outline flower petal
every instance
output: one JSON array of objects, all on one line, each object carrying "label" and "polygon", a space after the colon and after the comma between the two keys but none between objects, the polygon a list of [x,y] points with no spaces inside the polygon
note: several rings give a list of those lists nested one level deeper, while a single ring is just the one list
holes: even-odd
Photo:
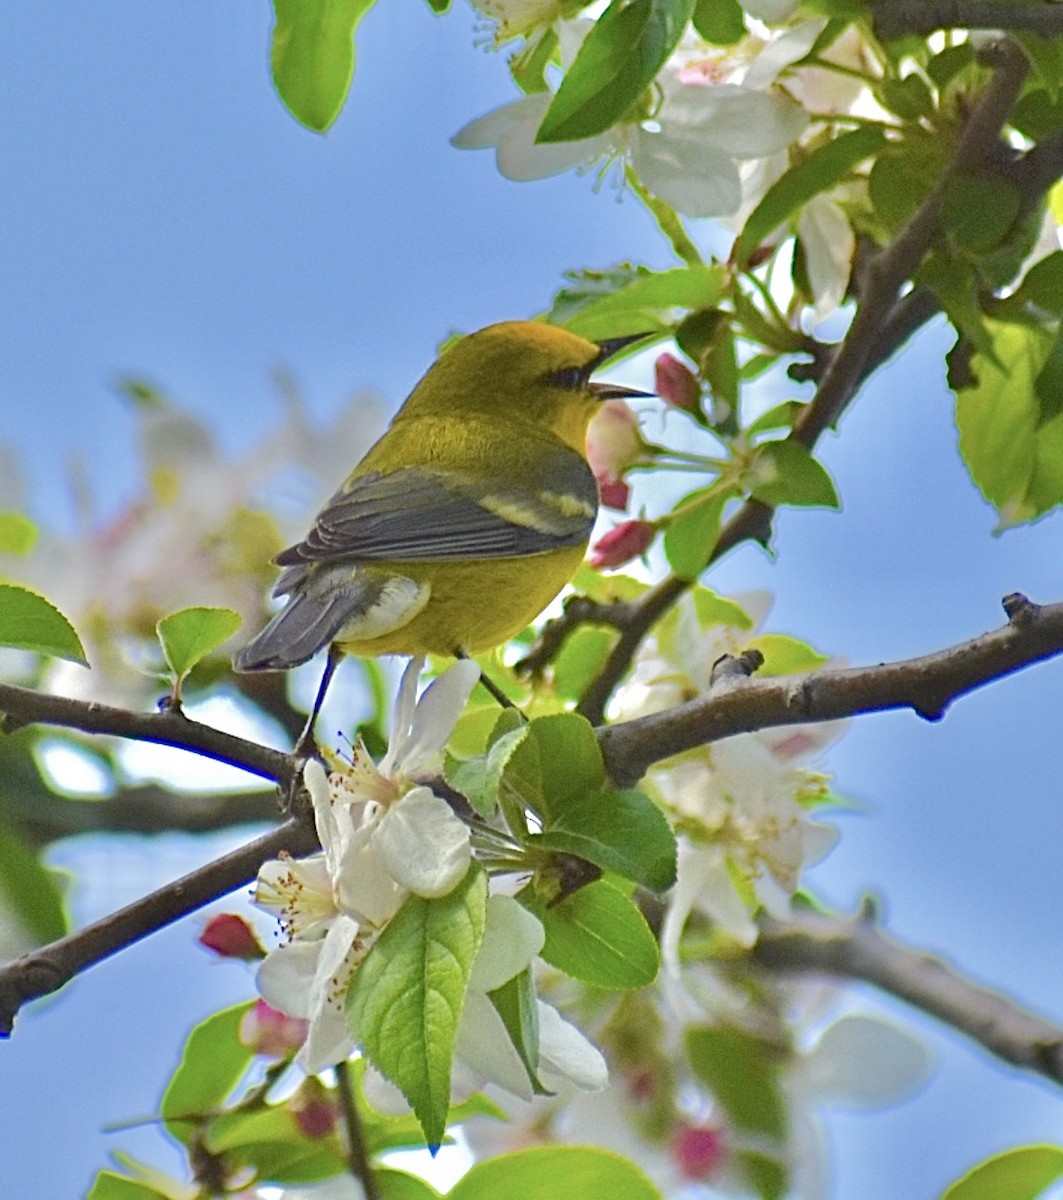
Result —
[{"label": "flower petal", "polygon": [[487,902],[486,924],[482,943],[473,965],[469,987],[484,992],[494,991],[529,966],[544,945],[545,933],[542,923],[513,897],[499,894],[490,896]]},{"label": "flower petal", "polygon": [[426,659],[422,656],[416,656],[411,659],[404,671],[397,694],[392,717],[392,725],[388,750],[378,767],[384,776],[392,776],[395,772],[396,767],[403,757],[415,716],[417,684]]},{"label": "flower petal", "polygon": [[726,215],[734,211],[742,200],[738,168],[730,156],[718,152],[716,147],[699,143],[693,137],[638,130],[632,138],[631,161],[633,169],[647,188],[683,215],[698,218]]},{"label": "flower petal", "polygon": [[542,1001],[538,1001],[540,1044],[539,1066],[542,1074],[555,1076],[567,1081],[582,1091],[599,1091],[608,1084],[608,1070],[604,1057],[576,1026],[563,1019],[552,1006]]},{"label": "flower petal", "polygon": [[431,898],[446,895],[466,876],[471,855],[468,827],[455,815],[448,804],[425,787],[416,787],[384,812],[366,853],[376,855],[384,871],[403,888],[420,896]]},{"label": "flower petal", "polygon": [[925,1045],[897,1026],[874,1017],[854,1014],[840,1018],[826,1029],[801,1065],[802,1081],[818,1098],[853,1108],[875,1108],[887,1106],[909,1095],[927,1081],[933,1061]]},{"label": "flower petal", "polygon": [[480,677],[480,669],[475,662],[465,659],[457,662],[429,684],[418,700],[409,725],[409,732],[392,759],[392,748],[388,755],[397,770],[408,778],[417,779],[438,769],[440,758],[470,695]]},{"label": "flower petal", "polygon": [[485,1079],[527,1102],[533,1099],[532,1086],[525,1068],[509,1037],[501,1018],[485,993],[471,990],[466,997],[455,1045],[455,1057]]},{"label": "flower petal", "polygon": [[305,1019],[310,1018],[310,992],[316,972],[322,941],[287,943],[270,952],[259,966],[256,976],[257,987],[264,1000],[273,1008],[289,1016]]}]

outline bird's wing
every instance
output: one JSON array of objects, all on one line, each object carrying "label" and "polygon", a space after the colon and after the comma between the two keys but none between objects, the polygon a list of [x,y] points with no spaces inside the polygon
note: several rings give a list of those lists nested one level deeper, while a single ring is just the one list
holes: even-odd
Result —
[{"label": "bird's wing", "polygon": [[580,456],[566,447],[557,446],[533,483],[506,478],[495,484],[458,470],[408,467],[389,472],[371,472],[357,476],[326,504],[306,540],[278,555],[277,563],[286,566],[309,562],[346,560],[357,561],[433,562],[531,555],[580,544],[588,539],[597,509],[597,492],[593,474]]}]

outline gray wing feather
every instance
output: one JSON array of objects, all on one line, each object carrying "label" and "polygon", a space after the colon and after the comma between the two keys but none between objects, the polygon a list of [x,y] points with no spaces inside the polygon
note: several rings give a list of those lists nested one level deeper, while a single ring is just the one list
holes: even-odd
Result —
[{"label": "gray wing feather", "polygon": [[578,511],[568,512],[544,502],[540,491],[508,481],[505,498],[511,510],[535,513],[535,525],[519,523],[493,508],[490,485],[457,472],[431,472],[424,468],[405,468],[385,474],[374,472],[358,477],[348,489],[339,491],[320,513],[312,531],[303,542],[283,552],[276,561],[282,565],[337,559],[421,562],[528,555],[580,544],[589,537],[598,494],[589,467],[574,451],[559,452],[550,464],[549,491],[577,498]]}]

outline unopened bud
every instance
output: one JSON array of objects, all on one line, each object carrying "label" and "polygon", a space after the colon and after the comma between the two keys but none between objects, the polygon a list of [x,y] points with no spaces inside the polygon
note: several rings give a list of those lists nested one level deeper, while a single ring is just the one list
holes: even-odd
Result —
[{"label": "unopened bud", "polygon": [[642,450],[642,441],[639,431],[637,415],[623,399],[615,398],[600,405],[589,424],[586,442],[587,459],[599,484],[604,480],[619,479],[627,468],[637,460]]},{"label": "unopened bud", "polygon": [[685,363],[666,351],[657,358],[655,365],[655,389],[658,395],[670,405],[688,412],[698,412],[701,401],[701,387],[697,378]]},{"label": "unopened bud", "polygon": [[717,1172],[726,1157],[726,1146],[723,1132],[719,1127],[682,1125],[674,1133],[671,1145],[672,1156],[682,1176],[689,1181],[706,1182]]},{"label": "unopened bud", "polygon": [[255,961],[264,957],[266,953],[249,923],[242,917],[233,913],[220,913],[210,918],[201,931],[198,938],[199,943],[221,957]]},{"label": "unopened bud", "polygon": [[603,506],[621,511],[626,510],[630,496],[630,487],[624,480],[617,478],[611,479],[599,479],[598,486],[600,501]]},{"label": "unopened bud", "polygon": [[308,1021],[279,1012],[263,1000],[258,1000],[254,1006],[245,1014],[240,1023],[238,1035],[240,1042],[258,1054],[272,1058],[286,1058],[295,1054],[303,1046],[309,1028]]},{"label": "unopened bud", "polygon": [[618,567],[643,554],[651,544],[656,533],[656,527],[653,523],[642,520],[629,520],[622,523],[603,535],[591,550],[590,564],[597,569]]}]

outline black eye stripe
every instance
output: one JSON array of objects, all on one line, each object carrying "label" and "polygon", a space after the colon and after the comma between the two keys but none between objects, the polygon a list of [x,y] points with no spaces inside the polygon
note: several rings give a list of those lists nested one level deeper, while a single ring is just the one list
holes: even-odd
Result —
[{"label": "black eye stripe", "polygon": [[593,364],[582,367],[569,367],[550,373],[546,378],[547,383],[569,390],[578,390],[586,387]]}]

